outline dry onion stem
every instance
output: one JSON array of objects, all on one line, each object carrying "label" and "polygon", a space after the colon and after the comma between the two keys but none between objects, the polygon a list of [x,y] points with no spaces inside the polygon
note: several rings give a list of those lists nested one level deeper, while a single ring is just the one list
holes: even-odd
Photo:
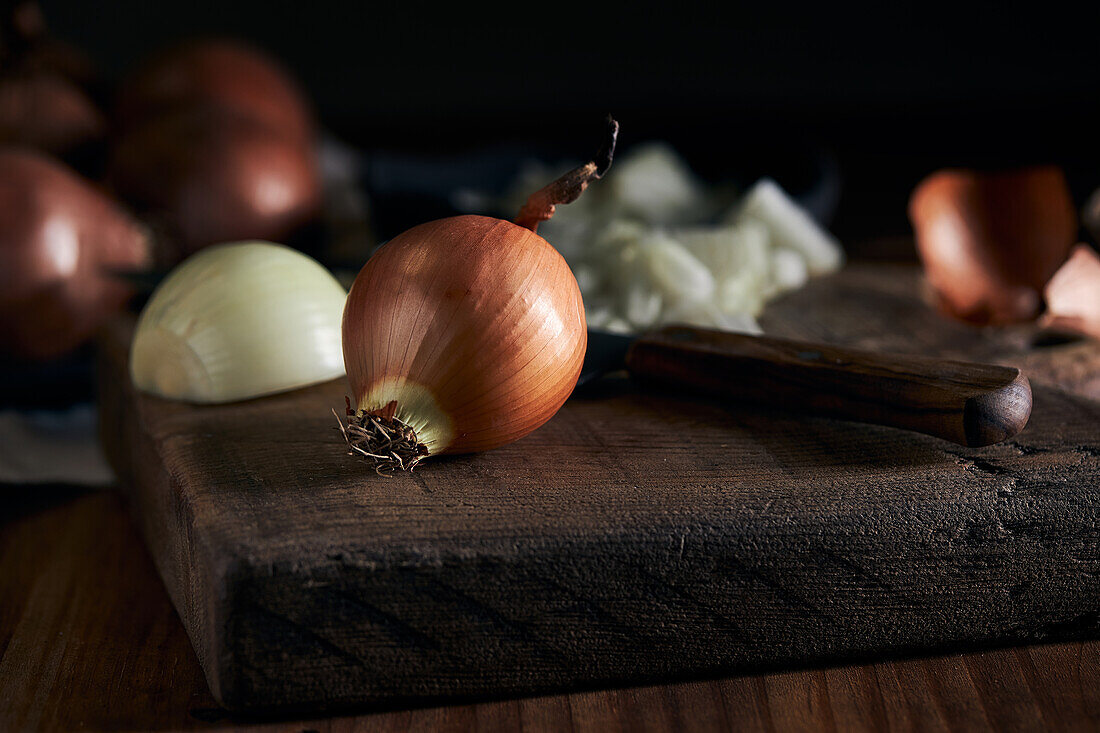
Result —
[{"label": "dry onion stem", "polygon": [[549,219],[553,216],[557,204],[567,204],[576,200],[592,181],[600,179],[612,163],[619,127],[618,123],[609,115],[607,119],[607,128],[605,141],[593,160],[568,172],[550,184],[530,195],[513,223],[536,232],[539,223]]},{"label": "dry onion stem", "polygon": [[412,470],[429,454],[426,446],[419,442],[414,429],[395,417],[387,417],[362,411],[356,412],[350,409],[349,402],[347,427],[343,423],[334,409],[333,413],[348,447],[348,455],[359,455],[370,459],[377,473],[383,476],[385,471]]}]

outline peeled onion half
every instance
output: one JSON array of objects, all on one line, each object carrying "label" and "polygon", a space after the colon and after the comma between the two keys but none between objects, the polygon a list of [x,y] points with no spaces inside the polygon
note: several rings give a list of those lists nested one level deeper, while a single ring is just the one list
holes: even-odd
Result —
[{"label": "peeled onion half", "polygon": [[343,375],[340,326],[346,291],[325,268],[311,258],[287,247],[267,242],[242,242],[208,248],[179,265],[157,288],[140,316],[131,349],[130,373],[137,388],[170,399],[209,404],[242,400],[295,389]]}]

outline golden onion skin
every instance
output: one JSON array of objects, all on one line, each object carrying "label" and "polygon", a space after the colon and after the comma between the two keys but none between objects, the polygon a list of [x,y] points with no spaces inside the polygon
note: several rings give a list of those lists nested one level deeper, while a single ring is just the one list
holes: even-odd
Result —
[{"label": "golden onion skin", "polygon": [[431,454],[478,452],[495,448],[523,437],[549,420],[567,400],[579,377],[587,342],[584,308],[577,282],[561,255],[540,236],[511,222],[482,216],[459,216],[418,225],[388,242],[364,266],[351,288],[343,316],[343,349],[348,376],[359,410],[396,417],[411,426]]}]

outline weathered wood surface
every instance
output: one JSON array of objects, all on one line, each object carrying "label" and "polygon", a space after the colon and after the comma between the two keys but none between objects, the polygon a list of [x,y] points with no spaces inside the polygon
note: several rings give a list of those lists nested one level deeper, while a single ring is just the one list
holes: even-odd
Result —
[{"label": "weathered wood surface", "polygon": [[102,371],[104,436],[157,563],[219,701],[229,706],[334,706],[376,700],[402,701],[455,694],[522,694],[549,689],[706,675],[743,669],[986,643],[1091,636],[1100,630],[1100,405],[1048,385],[1090,388],[1060,359],[1096,359],[1096,347],[1075,345],[1029,350],[1030,334],[982,331],[947,323],[919,305],[911,270],[857,267],[774,308],[767,325],[777,334],[895,351],[1031,364],[1036,406],[1029,427],[1008,443],[971,450],[911,432],[687,401],[675,395],[640,392],[624,382],[571,401],[550,424],[517,443],[484,455],[438,460],[414,474],[385,478],[345,455],[329,409],[341,405],[347,388],[338,383],[231,406],[195,408],[132,394],[124,377],[125,331],[109,339]]},{"label": "weathered wood surface", "polygon": [[361,710],[353,717],[260,720],[233,716],[215,705],[188,639],[122,502],[111,492],[84,494],[65,489],[9,487],[0,524],[0,731],[173,730],[346,733],[504,731],[725,731],[1016,730],[1093,731],[1100,727],[1100,641],[1074,642],[827,668],[805,669],[657,686],[616,689],[438,707]]}]

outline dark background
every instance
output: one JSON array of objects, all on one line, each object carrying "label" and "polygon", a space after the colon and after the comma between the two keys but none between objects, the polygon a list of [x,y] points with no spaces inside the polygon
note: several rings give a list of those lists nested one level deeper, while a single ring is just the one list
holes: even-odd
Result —
[{"label": "dark background", "polygon": [[281,59],[309,91],[327,128],[363,149],[454,152],[509,140],[537,140],[580,153],[590,149],[601,116],[610,110],[622,121],[622,145],[659,137],[675,144],[705,176],[721,178],[791,166],[822,149],[836,156],[843,174],[844,191],[833,229],[849,239],[904,233],[907,193],[925,172],[944,165],[1002,166],[1049,161],[1065,164],[1079,200],[1100,182],[1100,13],[1061,14],[1046,4],[1015,13],[998,4],[846,9],[830,4],[753,3],[700,11],[688,3],[668,3],[658,10],[624,3],[613,9],[594,5],[514,4],[504,11],[483,11],[461,3],[446,8],[392,3],[310,2],[186,2],[44,0],[43,8],[54,32],[94,55],[109,78],[119,78],[144,56],[172,41],[204,33],[248,38]]}]

